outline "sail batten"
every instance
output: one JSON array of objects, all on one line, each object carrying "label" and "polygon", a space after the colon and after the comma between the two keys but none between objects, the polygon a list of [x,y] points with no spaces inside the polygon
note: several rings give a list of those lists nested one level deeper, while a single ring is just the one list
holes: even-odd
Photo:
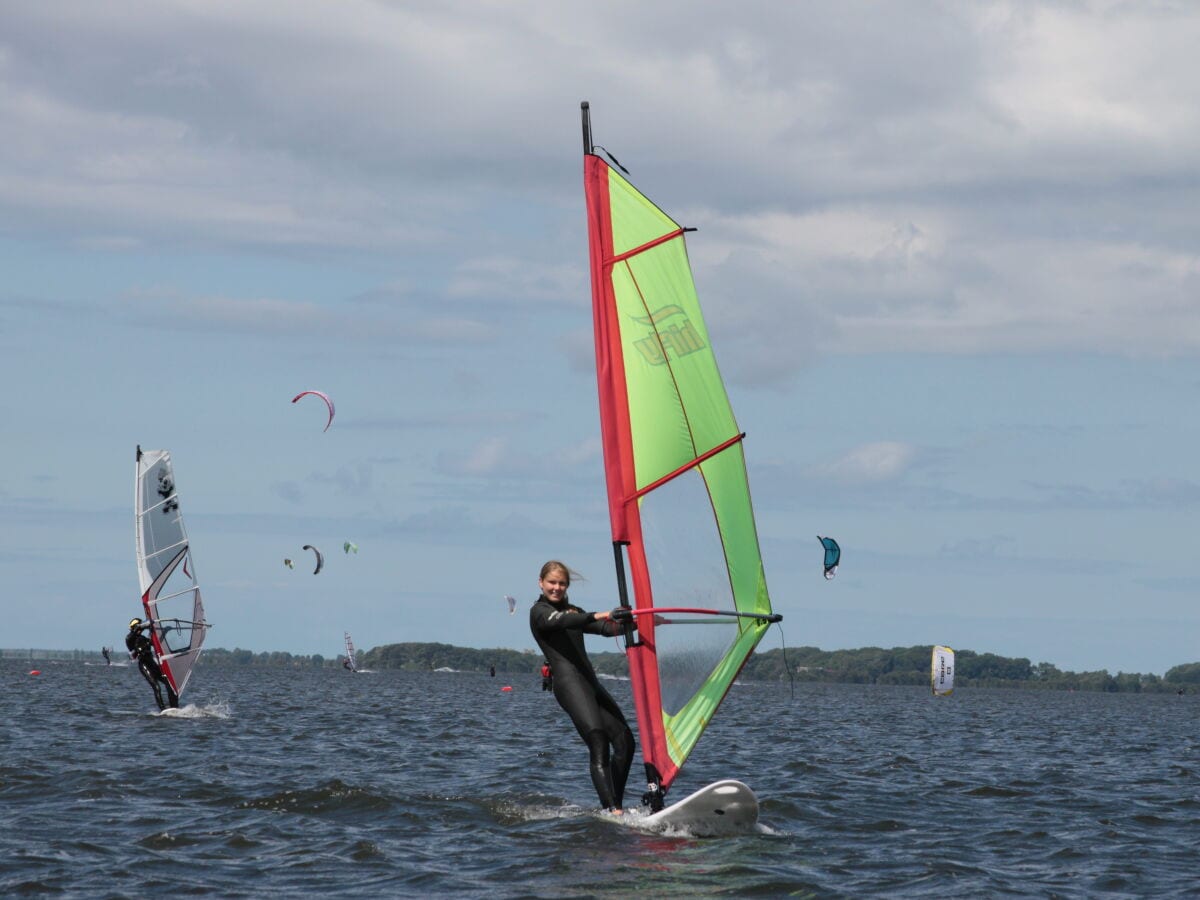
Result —
[{"label": "sail batten", "polygon": [[692,460],[679,468],[641,489],[626,499],[626,503],[635,500],[659,487],[667,482],[700,464],[710,457],[745,438],[745,433],[740,433]]},{"label": "sail batten", "polygon": [[[667,790],[771,621],[775,621],[766,587],[745,470],[743,440],[721,379],[694,287],[683,228],[594,153],[585,153],[584,164],[601,432],[612,537],[623,599],[626,569],[638,625],[626,644],[647,780]],[[711,627],[691,630],[651,612],[700,614]]]},{"label": "sail batten", "polygon": [[631,250],[624,252],[605,261],[608,263],[613,264],[624,261],[638,255],[659,245],[665,242],[684,235],[685,229],[680,227],[672,231]]},{"label": "sail batten", "polygon": [[146,554],[146,559],[153,559],[178,548],[187,546],[186,540],[182,540],[174,544],[162,548],[151,553]]},{"label": "sail batten", "polygon": [[167,504],[176,501],[178,498],[177,494],[164,499],[148,507],[143,511],[147,513],[155,511]]},{"label": "sail batten", "polygon": [[169,594],[161,595],[156,598],[146,601],[152,605],[156,605],[175,598],[193,593],[194,588],[186,588]]}]

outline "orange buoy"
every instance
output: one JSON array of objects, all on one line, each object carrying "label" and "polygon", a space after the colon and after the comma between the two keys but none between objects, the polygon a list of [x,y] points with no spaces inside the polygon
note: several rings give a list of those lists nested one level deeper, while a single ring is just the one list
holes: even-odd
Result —
[{"label": "orange buoy", "polygon": [[502,693],[503,692],[510,692],[514,689],[510,686],[506,685],[501,688]]},{"label": "orange buoy", "polygon": [[30,670],[29,675],[33,676],[37,676],[41,674],[40,670]]}]

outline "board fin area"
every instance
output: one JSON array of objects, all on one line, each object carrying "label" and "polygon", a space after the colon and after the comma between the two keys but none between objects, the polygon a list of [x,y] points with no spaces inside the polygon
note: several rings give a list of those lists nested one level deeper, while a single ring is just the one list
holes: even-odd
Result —
[{"label": "board fin area", "polygon": [[675,833],[701,837],[724,836],[755,832],[757,828],[759,807],[756,795],[748,786],[737,780],[726,779],[710,784],[655,813],[628,811],[622,816],[608,816],[611,820],[640,830],[658,833]]}]

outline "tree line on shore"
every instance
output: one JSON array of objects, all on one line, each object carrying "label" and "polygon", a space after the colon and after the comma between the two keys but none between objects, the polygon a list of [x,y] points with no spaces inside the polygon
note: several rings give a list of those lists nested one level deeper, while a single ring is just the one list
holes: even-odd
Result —
[{"label": "tree line on shore", "polygon": [[[741,674],[740,680],[909,685],[927,685],[930,675],[930,644],[887,649],[872,647],[828,652],[815,647],[775,649],[752,654]],[[1163,675],[1119,672],[1114,675],[1106,670],[1078,672],[1061,670],[1051,663],[958,649],[955,658],[955,687],[1000,687],[1115,692],[1161,692],[1200,691],[1200,661],[1174,666]],[[539,672],[543,658],[533,650],[463,648],[447,644],[411,642],[384,645],[358,654],[360,668],[430,671],[441,669],[466,672],[487,672],[494,666],[499,674],[533,674]],[[286,666],[296,668],[340,667],[343,658],[293,654],[285,651],[258,652],[242,649],[206,648],[198,665]],[[102,660],[101,654],[94,651],[28,650],[0,649],[0,657],[14,659]],[[619,677],[628,677],[627,659],[622,652],[597,652],[589,655],[598,673]]]},{"label": "tree line on shore", "polygon": [[[872,647],[828,652],[815,647],[775,649],[752,654],[741,674],[741,681],[783,681],[899,685],[922,685],[930,682],[930,644],[887,649]],[[1189,689],[1200,690],[1200,662],[1177,665],[1162,675],[1120,672],[1111,675],[1107,670],[1076,672],[1061,670],[1053,664],[959,649],[955,656],[955,687],[999,687],[1116,692],[1176,692]],[[464,648],[446,644],[412,642],[383,645],[358,654],[358,664],[363,668],[426,671],[445,669],[467,672],[488,672],[493,665],[499,674],[537,674],[543,661],[541,655],[531,650]],[[258,653],[240,649],[219,649],[205,650],[200,665],[280,665],[296,667],[339,667],[341,658],[295,655],[285,652]],[[589,654],[598,673],[621,677],[629,676],[625,654],[616,651]]]}]

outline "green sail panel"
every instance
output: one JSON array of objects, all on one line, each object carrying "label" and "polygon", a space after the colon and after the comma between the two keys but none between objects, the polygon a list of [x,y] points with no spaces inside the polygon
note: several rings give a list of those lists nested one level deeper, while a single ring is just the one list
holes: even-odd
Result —
[{"label": "green sail panel", "polygon": [[[615,541],[627,546],[637,608],[692,608],[772,615],[759,549],[738,426],[723,384],[693,281],[682,228],[624,178],[595,155],[585,157],[597,340],[597,361],[606,470]],[[665,790],[692,750],[768,625],[764,620],[744,617],[675,613],[658,617],[640,616],[638,640],[628,648],[646,770],[658,772]]]}]

